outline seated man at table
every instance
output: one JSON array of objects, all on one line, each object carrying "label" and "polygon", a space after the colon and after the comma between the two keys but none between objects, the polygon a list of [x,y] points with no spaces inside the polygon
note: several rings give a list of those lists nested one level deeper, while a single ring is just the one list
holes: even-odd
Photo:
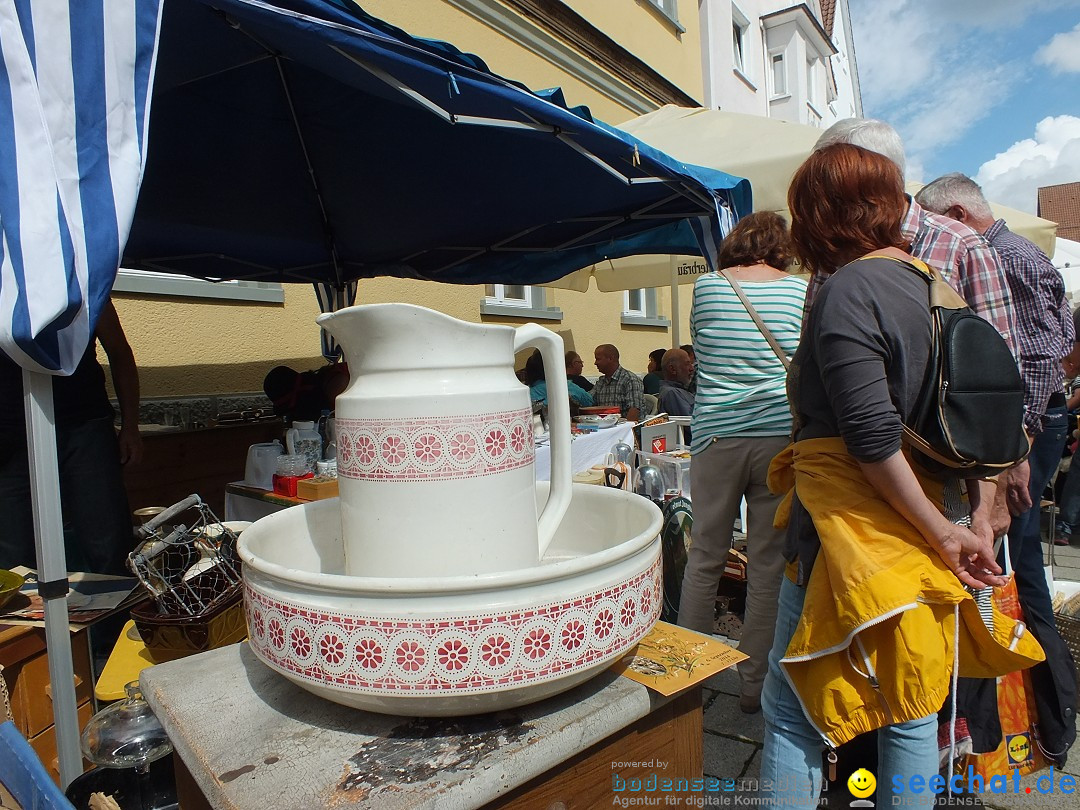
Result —
[{"label": "seated man at table", "polygon": [[621,416],[631,421],[637,421],[644,413],[644,390],[641,378],[620,366],[618,349],[613,344],[600,344],[594,351],[595,366],[602,375],[595,384],[592,393],[595,406],[619,407]]},{"label": "seated man at table", "polygon": [[687,352],[680,348],[667,350],[661,362],[662,380],[658,397],[660,411],[673,416],[692,416],[695,398],[689,387],[693,374],[693,362]]},{"label": "seated man at table", "polygon": [[[527,359],[524,370],[525,382],[530,387],[530,396],[532,401],[547,404],[547,386],[543,360],[539,350],[535,350],[533,354]],[[579,407],[593,405],[593,400],[590,394],[568,379],[567,386],[573,414],[577,412],[575,405]]]}]

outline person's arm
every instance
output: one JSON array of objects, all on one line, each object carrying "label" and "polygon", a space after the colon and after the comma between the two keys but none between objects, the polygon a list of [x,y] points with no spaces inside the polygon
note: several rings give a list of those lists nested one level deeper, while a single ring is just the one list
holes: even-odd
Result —
[{"label": "person's arm", "polygon": [[644,403],[644,390],[642,380],[635,375],[631,375],[630,382],[630,388],[625,416],[628,421],[638,421],[645,410]]},{"label": "person's arm", "polygon": [[967,485],[971,515],[971,529],[975,534],[992,542],[1007,531],[1010,515],[1001,503],[1000,509],[1004,514],[1003,518],[995,512],[999,507],[997,501],[998,486],[996,481],[981,479],[968,479]]},{"label": "person's arm", "polygon": [[141,461],[143,449],[141,437],[138,430],[140,393],[138,371],[132,350],[127,340],[112,302],[107,301],[100,314],[95,334],[108,357],[111,376],[120,408],[121,426],[118,437],[121,463],[125,465]]},{"label": "person's arm", "polygon": [[953,572],[963,584],[978,588],[1003,585],[1007,581],[996,561],[992,541],[948,520],[925,495],[903,452],[897,452],[882,461],[859,463],[866,478],[882,497],[917,529],[931,547]]},{"label": "person's arm", "polygon": [[[1031,356],[1025,356],[1021,367],[1025,390],[1025,410],[1024,425],[1030,443],[1043,431],[1043,419],[1051,395],[1060,389],[1060,361],[1054,348],[1072,344],[1073,333],[1071,313],[1062,317],[1060,275],[1049,262],[1042,262],[1028,256],[1008,254],[1006,270],[1022,282],[1023,295],[1029,296],[1030,300],[1023,310],[1043,313],[1040,324],[1042,335],[1034,344],[1035,350]],[[1003,474],[1006,488],[1006,502],[1012,515],[1022,514],[1033,506],[1030,490],[1030,465],[1025,460]]]}]

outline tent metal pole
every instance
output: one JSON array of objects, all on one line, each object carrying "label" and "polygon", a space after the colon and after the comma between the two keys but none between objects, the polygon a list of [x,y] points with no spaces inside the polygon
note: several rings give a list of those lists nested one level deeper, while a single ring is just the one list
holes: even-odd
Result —
[{"label": "tent metal pole", "polygon": [[681,319],[679,293],[679,282],[676,273],[676,265],[675,256],[670,256],[671,277],[670,281],[671,301],[671,319],[672,323],[671,332],[672,348],[678,348],[681,344],[681,333],[680,323]]},{"label": "tent metal pole", "polygon": [[23,379],[33,516],[36,541],[39,591],[44,603],[45,629],[61,785],[66,786],[82,773],[82,759],[79,743],[79,732],[68,616],[67,569],[59,489],[59,479],[52,382],[51,376],[23,369]]}]

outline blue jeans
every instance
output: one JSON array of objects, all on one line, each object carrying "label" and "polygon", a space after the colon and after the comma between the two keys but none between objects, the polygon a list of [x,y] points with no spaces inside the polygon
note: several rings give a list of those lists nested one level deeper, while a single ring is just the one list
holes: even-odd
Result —
[{"label": "blue jeans", "polygon": [[[1031,509],[1014,518],[1008,532],[1011,563],[1016,575],[1017,590],[1025,611],[1037,612],[1052,628],[1054,621],[1051,598],[1044,574],[1040,519],[1041,515],[1040,502],[1044,491],[1061,458],[1068,428],[1068,415],[1065,406],[1047,408],[1043,431],[1035,439],[1029,456]],[[1004,562],[1002,553],[999,557],[1000,565]]]},{"label": "blue jeans", "polygon": [[[816,808],[821,788],[824,741],[808,720],[799,701],[779,666],[802,613],[805,591],[785,577],[780,590],[776,631],[762,694],[762,706],[765,723],[764,747],[760,779],[771,783],[773,790],[761,794],[782,801],[785,807]],[[879,759],[876,800],[879,808],[892,807],[893,796],[909,796],[904,806],[933,806],[935,796],[927,792],[892,794],[892,776],[903,776],[905,788],[913,775],[922,775],[925,780],[938,773],[937,734],[937,715],[880,728],[878,736]],[[852,798],[845,785],[835,785],[832,789],[842,794],[838,805],[845,807]]]}]

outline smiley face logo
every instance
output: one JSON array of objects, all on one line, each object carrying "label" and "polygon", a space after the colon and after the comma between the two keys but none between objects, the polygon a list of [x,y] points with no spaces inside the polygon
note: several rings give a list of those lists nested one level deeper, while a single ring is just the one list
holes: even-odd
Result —
[{"label": "smiley face logo", "polygon": [[857,798],[864,799],[873,794],[876,788],[876,779],[873,773],[864,768],[860,768],[852,773],[849,777],[847,784],[850,793]]}]

